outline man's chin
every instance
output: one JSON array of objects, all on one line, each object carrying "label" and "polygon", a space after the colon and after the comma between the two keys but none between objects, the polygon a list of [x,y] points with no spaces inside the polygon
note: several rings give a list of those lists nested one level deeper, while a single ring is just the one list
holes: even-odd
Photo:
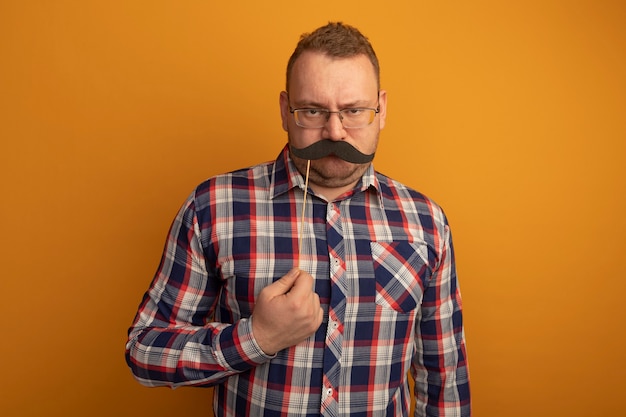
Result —
[{"label": "man's chin", "polygon": [[351,183],[359,179],[365,170],[368,164],[354,164],[343,160],[335,156],[330,156],[311,161],[311,180],[321,183],[319,185],[330,187],[341,187]]}]

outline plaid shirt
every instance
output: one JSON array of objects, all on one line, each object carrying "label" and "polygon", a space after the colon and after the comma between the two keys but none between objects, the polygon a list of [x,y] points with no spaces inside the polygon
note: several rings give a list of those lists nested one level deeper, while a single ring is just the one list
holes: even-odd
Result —
[{"label": "plaid shirt", "polygon": [[159,269],[142,302],[130,331],[126,351],[127,361],[138,381],[149,386],[215,386],[214,407],[216,416],[408,416],[411,398],[407,373],[411,373],[415,382],[416,416],[468,416],[470,412],[469,388],[460,298],[449,226],[442,210],[425,196],[374,171],[371,165],[356,188],[333,203],[311,194],[307,200],[299,267],[315,277],[315,288],[324,309],[324,321],[315,334],[297,345],[269,357],[259,348],[250,329],[255,300],[261,289],[287,273],[298,261],[298,241],[304,182],[284,148],[276,161],[217,176],[201,184],[183,205],[171,227]]}]

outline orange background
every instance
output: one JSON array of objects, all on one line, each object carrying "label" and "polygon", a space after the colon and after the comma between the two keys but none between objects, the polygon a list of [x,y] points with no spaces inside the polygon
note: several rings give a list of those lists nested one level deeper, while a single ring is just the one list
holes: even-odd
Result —
[{"label": "orange background", "polygon": [[126,330],[158,264],[165,235],[176,210],[193,187],[208,176],[274,158],[286,140],[280,125],[278,95],[284,85],[285,64],[300,34],[335,19],[358,26],[370,37],[382,62],[382,82],[389,95],[388,118],[375,164],[377,169],[430,195],[444,207],[452,224],[464,302],[475,416],[624,416],[625,363],[626,145],[626,7],[623,1],[361,1],[356,2],[72,1],[0,1],[1,274],[2,316],[0,416],[57,416],[210,415],[210,389],[147,389],[134,381],[123,359]]}]

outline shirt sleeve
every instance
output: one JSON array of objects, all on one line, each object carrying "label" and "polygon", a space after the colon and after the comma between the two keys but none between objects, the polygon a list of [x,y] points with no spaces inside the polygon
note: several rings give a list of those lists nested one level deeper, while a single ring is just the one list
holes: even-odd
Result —
[{"label": "shirt sleeve", "polygon": [[136,379],[145,386],[169,386],[173,388],[186,385],[211,386],[234,374],[247,370],[271,359],[260,348],[253,337],[251,319],[242,319],[234,323],[220,323],[212,321],[220,290],[220,279],[216,275],[214,266],[207,265],[200,237],[200,229],[192,195],[180,209],[170,229],[158,270],[139,307],[133,323],[128,332],[128,340],[126,346],[126,360]]},{"label": "shirt sleeve", "polygon": [[464,332],[462,316],[462,302],[456,274],[453,245],[449,226],[444,217],[439,250],[441,255],[438,264],[424,293],[419,320],[416,331],[416,352],[413,362],[412,371],[415,383],[415,391],[416,403],[415,416],[430,416],[465,417],[471,414],[470,402],[469,383]]}]

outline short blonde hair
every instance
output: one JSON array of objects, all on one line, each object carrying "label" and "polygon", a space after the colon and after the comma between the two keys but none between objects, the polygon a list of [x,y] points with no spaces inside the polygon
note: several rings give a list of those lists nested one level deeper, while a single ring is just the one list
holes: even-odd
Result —
[{"label": "short blonde hair", "polygon": [[328,24],[317,29],[311,33],[306,33],[302,35],[297,45],[288,62],[286,74],[286,91],[289,91],[289,85],[294,64],[297,59],[303,52],[308,51],[320,52],[332,57],[343,58],[351,57],[363,54],[368,57],[374,68],[376,76],[378,88],[380,89],[380,68],[378,59],[372,46],[368,39],[357,28],[338,22],[329,22]]}]

